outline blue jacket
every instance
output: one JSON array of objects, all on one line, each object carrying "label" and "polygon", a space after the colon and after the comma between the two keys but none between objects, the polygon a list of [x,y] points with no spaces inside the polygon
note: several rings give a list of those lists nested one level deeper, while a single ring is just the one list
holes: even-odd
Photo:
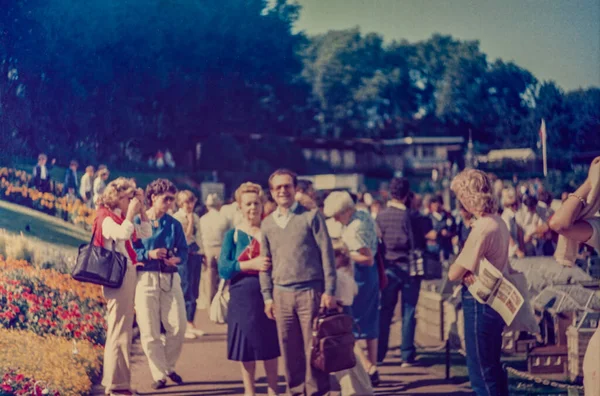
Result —
[{"label": "blue jacket", "polygon": [[[156,221],[151,221],[153,231],[153,235],[149,238],[143,239],[138,239],[133,245],[136,252],[138,261],[144,263],[144,266],[137,267],[138,271],[160,271],[162,260],[150,259],[149,252],[155,249],[161,248],[165,248],[172,252],[174,256],[180,257],[181,261],[177,266],[185,268],[188,256],[188,247],[183,228],[180,222],[168,214],[166,214]],[[136,217],[136,223],[141,223],[140,219]]]}]

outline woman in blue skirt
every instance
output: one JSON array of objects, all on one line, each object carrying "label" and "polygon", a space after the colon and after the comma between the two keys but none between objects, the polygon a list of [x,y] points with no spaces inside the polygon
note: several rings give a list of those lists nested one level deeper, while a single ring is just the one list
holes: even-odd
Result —
[{"label": "woman in blue skirt", "polygon": [[228,359],[241,362],[245,396],[255,395],[255,375],[256,361],[263,361],[268,384],[268,395],[277,395],[278,369],[277,359],[280,355],[276,323],[265,315],[258,275],[260,271],[266,271],[271,268],[270,258],[258,256],[259,250],[257,243],[260,238],[260,227],[264,196],[260,186],[253,183],[244,183],[236,190],[235,197],[242,212],[244,221],[238,227],[227,232],[224,239],[218,265],[220,278],[230,281],[230,298],[227,317],[228,331]]},{"label": "woman in blue skirt", "polygon": [[377,357],[379,330],[380,294],[378,273],[374,258],[377,252],[378,239],[375,223],[369,213],[355,209],[354,201],[347,191],[337,191],[331,193],[326,199],[324,205],[324,212],[327,217],[332,217],[343,225],[342,240],[349,250],[350,258],[353,263],[354,277],[358,287],[358,293],[354,299],[352,307],[352,313],[356,324],[355,337],[360,340],[365,340],[367,355],[360,354],[362,362],[371,379],[372,384],[375,388],[380,382],[377,367]]}]

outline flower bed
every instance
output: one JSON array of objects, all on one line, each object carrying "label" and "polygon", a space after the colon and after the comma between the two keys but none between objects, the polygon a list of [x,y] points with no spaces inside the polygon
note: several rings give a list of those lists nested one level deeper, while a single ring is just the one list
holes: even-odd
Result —
[{"label": "flower bed", "polygon": [[29,395],[33,396],[52,395],[59,395],[61,394],[41,381],[37,381],[33,378],[29,378],[15,370],[9,369],[0,378],[0,396],[19,395]]},{"label": "flower bed", "polygon": [[[81,226],[86,229],[91,229],[95,216],[95,210],[88,208],[80,199],[71,199],[65,196],[56,196],[50,193],[42,193],[33,188],[28,187],[31,180],[31,175],[23,171],[7,168],[0,168],[0,197],[8,201],[37,210]],[[56,191],[60,194],[63,188],[62,184],[56,183]]]},{"label": "flower bed", "polygon": [[39,335],[57,335],[68,339],[85,340],[95,344],[103,345],[105,341],[104,303],[101,296],[101,289],[94,285],[83,284],[73,280],[67,275],[51,270],[36,269],[23,261],[9,259],[4,261],[0,256],[0,268],[2,272],[0,276],[0,326],[9,329],[29,330]]},{"label": "flower bed", "polygon": [[[27,378],[34,378],[39,381],[38,385],[46,387],[55,394],[79,396],[89,394],[93,383],[100,377],[103,348],[84,341],[74,343],[62,337],[49,335],[40,336],[29,331],[8,330],[0,328],[0,379],[7,374],[11,376],[16,373],[23,375],[23,380]],[[33,380],[19,384],[12,383],[13,393],[6,393],[12,395],[24,390],[26,384],[32,385]]]},{"label": "flower bed", "polygon": [[87,395],[100,377],[106,324],[104,317],[105,304],[100,286],[77,282],[68,275],[54,270],[37,268],[23,260],[5,259],[0,255],[0,395],[59,395]]}]

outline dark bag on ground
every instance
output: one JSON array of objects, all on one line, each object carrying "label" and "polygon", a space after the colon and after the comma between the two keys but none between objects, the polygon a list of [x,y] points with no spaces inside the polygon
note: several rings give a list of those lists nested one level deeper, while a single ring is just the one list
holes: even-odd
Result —
[{"label": "dark bag on ground", "polygon": [[352,368],[357,364],[354,351],[355,339],[353,333],[353,327],[354,321],[352,317],[346,314],[338,312],[329,312],[321,311],[318,317],[314,319],[313,328],[313,343],[311,353],[311,363],[313,367],[327,373],[332,373],[341,371]]},{"label": "dark bag on ground", "polygon": [[99,246],[94,246],[94,239],[95,231],[93,232],[91,242],[80,246],[75,266],[71,274],[74,279],[83,282],[91,283],[112,288],[120,288],[127,269],[127,260],[125,256],[115,250],[115,243],[113,240],[112,251]]}]

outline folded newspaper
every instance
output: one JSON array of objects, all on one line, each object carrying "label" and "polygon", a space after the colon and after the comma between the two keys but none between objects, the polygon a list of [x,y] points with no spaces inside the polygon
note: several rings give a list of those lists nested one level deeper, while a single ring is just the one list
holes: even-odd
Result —
[{"label": "folded newspaper", "polygon": [[507,325],[510,326],[524,302],[524,298],[515,285],[508,281],[499,270],[492,265],[489,261],[483,259],[480,263],[479,273],[474,283],[467,288],[475,299],[479,302],[490,306],[501,315]]}]

